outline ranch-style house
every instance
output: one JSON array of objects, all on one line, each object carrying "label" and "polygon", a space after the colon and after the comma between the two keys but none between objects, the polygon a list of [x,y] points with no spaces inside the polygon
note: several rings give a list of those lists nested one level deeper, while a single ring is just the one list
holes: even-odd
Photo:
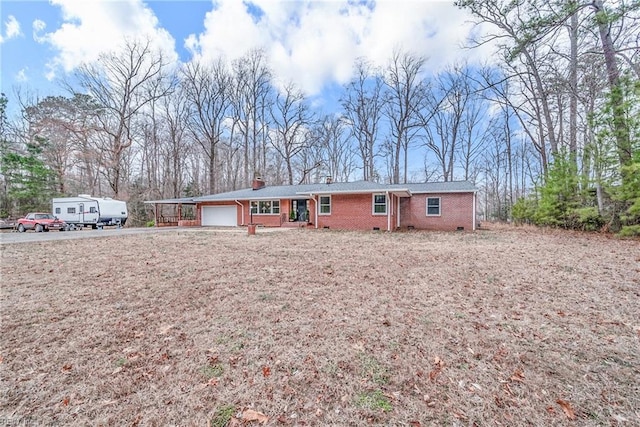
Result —
[{"label": "ranch-style house", "polygon": [[[367,181],[345,182],[333,182],[329,179],[324,183],[312,184],[269,186],[259,178],[254,180],[251,188],[199,197],[146,201],[145,203],[154,205],[155,226],[246,226],[252,224],[267,227],[307,227],[324,229],[355,230],[377,230],[392,231],[401,229],[450,230],[476,230],[476,187],[468,181],[439,182],[400,184],[381,184]],[[164,216],[161,209],[167,205],[177,206],[177,215]],[[183,215],[183,206],[191,206],[192,215]]]}]

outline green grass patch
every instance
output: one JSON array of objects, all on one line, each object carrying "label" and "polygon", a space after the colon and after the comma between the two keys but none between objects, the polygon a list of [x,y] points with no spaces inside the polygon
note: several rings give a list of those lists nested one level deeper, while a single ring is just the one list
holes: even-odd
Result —
[{"label": "green grass patch", "polygon": [[268,293],[261,293],[257,296],[259,300],[264,302],[269,301],[271,301],[275,299],[275,296],[272,295]]},{"label": "green grass patch", "polygon": [[202,368],[201,369],[201,373],[208,379],[210,379],[216,377],[220,377],[224,373],[224,369],[222,365],[220,364],[215,364],[213,365],[206,366]]},{"label": "green grass patch", "polygon": [[379,390],[375,390],[361,393],[357,396],[356,403],[359,407],[367,409],[376,410],[381,410],[385,412],[391,411],[393,408],[391,403],[387,397]]},{"label": "green grass patch", "polygon": [[362,372],[362,376],[366,378],[370,378],[375,384],[382,385],[389,383],[389,374],[386,368],[379,363],[375,357],[364,354],[360,354],[360,359]]},{"label": "green grass patch", "polygon": [[213,417],[210,422],[210,427],[226,427],[229,423],[236,412],[236,409],[234,405],[224,405],[216,410]]}]

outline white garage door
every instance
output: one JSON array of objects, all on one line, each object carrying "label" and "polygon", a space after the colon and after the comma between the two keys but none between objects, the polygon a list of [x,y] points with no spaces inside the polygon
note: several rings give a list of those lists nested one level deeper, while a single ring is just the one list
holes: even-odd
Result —
[{"label": "white garage door", "polygon": [[202,209],[202,217],[201,224],[204,226],[237,226],[237,210],[236,206],[204,206]]}]

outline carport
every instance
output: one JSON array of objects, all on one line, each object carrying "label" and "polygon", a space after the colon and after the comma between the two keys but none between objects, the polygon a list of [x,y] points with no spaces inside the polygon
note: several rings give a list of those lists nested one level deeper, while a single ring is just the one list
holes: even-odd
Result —
[{"label": "carport", "polygon": [[168,199],[148,201],[143,202],[146,204],[153,205],[154,219],[154,223],[156,227],[171,226],[200,226],[200,218],[197,217],[196,202],[191,198],[175,198],[173,199]]}]

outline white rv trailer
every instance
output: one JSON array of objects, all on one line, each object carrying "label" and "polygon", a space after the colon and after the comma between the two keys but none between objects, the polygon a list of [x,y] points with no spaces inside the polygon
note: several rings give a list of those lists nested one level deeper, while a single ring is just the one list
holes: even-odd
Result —
[{"label": "white rv trailer", "polygon": [[81,194],[77,197],[56,198],[52,199],[52,211],[53,215],[66,222],[70,228],[81,228],[89,226],[95,229],[108,225],[124,226],[128,216],[126,202],[116,200],[106,197],[101,198],[92,196],[85,194]]}]

